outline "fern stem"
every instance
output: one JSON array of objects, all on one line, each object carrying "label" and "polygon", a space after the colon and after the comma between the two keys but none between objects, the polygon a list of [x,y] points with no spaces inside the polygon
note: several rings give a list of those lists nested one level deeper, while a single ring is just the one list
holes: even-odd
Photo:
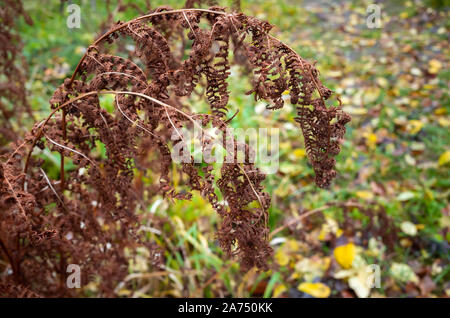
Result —
[{"label": "fern stem", "polygon": [[[168,11],[156,12],[147,15],[141,16],[123,23],[115,28],[107,32],[98,38],[91,46],[95,46],[105,39],[110,35],[115,32],[127,26],[132,23],[150,18],[156,16],[168,14],[172,14],[190,12],[190,11],[195,12],[195,11],[199,12],[212,13],[217,14],[226,15],[227,13],[220,11],[216,11],[205,9],[190,8],[192,9],[181,9]],[[75,69],[70,79],[69,86],[72,84],[83,62],[87,55],[87,50],[80,60]]]}]

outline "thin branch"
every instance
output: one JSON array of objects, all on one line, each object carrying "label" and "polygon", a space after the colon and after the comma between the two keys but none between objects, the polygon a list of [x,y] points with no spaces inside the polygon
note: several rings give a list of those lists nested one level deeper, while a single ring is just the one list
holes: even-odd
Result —
[{"label": "thin branch", "polygon": [[182,13],[184,17],[187,22],[189,27],[195,38],[197,37],[195,32],[185,12],[183,11]]},{"label": "thin branch", "polygon": [[151,135],[157,138],[158,136],[154,134],[150,131],[144,127],[141,126],[137,123],[132,121],[122,110],[120,106],[117,97],[116,99],[116,104],[119,110],[124,117],[133,124],[134,124],[138,127],[145,131]]},{"label": "thin branch", "polygon": [[65,204],[54,188],[51,182],[45,172],[41,167],[40,170],[44,177],[50,188],[53,192],[59,201],[66,210],[67,210],[67,206],[66,208]]},{"label": "thin branch", "polygon": [[51,138],[44,134],[45,138],[55,145],[62,148],[75,153],[85,158],[86,159],[95,166],[96,164],[88,157],[84,154],[76,150],[58,143],[55,141],[51,139]]},{"label": "thin branch", "polygon": [[165,112],[168,119],[170,123],[175,130],[182,141],[184,143],[185,143],[184,139],[182,135],[172,121],[170,116],[166,107],[165,108],[164,107],[165,111]]}]

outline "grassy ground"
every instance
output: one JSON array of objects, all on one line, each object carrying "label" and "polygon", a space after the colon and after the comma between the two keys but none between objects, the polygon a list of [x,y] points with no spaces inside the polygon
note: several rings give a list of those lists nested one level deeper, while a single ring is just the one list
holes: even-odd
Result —
[{"label": "grassy ground", "polygon": [[[382,28],[369,29],[366,24],[368,1],[337,1],[260,0],[241,2],[242,11],[276,25],[272,33],[309,60],[316,60],[323,82],[341,96],[345,110],[353,116],[341,151],[337,159],[338,177],[329,190],[318,189],[313,182],[313,169],[306,161],[303,139],[293,120],[295,113],[291,106],[273,113],[245,94],[250,85],[234,67],[230,85],[232,110],[241,109],[231,124],[236,128],[276,127],[280,129],[280,167],[277,173],[268,176],[265,182],[267,191],[273,195],[270,213],[271,239],[275,252],[270,271],[259,273],[254,270],[242,274],[237,263],[224,257],[216,244],[213,231],[219,220],[210,206],[198,195],[189,202],[171,203],[157,196],[144,213],[153,213],[166,221],[160,229],[149,233],[149,237],[165,248],[166,271],[149,273],[145,252],[130,264],[130,277],[118,290],[124,296],[285,297],[326,297],[441,296],[450,295],[449,243],[450,239],[449,171],[450,157],[449,49],[448,45],[449,15],[443,8],[419,1],[384,2],[381,6]],[[102,1],[81,1],[81,29],[67,29],[65,21],[68,14],[58,1],[23,1],[35,23],[33,27],[22,24],[21,35],[25,43],[24,53],[30,68],[28,85],[32,107],[41,119],[49,112],[48,101],[52,93],[75,67],[83,51],[99,33],[100,24],[106,20],[108,10]],[[371,264],[379,265],[381,277],[379,287],[370,289],[365,283],[375,267]],[[127,20],[140,14],[135,8],[117,13],[115,20]],[[150,1],[153,7],[164,4],[182,8],[181,1],[166,1]],[[86,295],[96,295],[96,287],[94,283],[85,287]],[[133,1],[145,11],[145,1]],[[207,106],[200,102],[195,105],[199,110]]]}]

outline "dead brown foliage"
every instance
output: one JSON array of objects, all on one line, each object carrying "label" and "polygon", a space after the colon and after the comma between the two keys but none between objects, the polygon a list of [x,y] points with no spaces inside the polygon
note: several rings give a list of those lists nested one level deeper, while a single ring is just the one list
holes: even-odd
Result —
[{"label": "dead brown foliage", "polygon": [[[25,87],[26,79],[26,64],[22,55],[22,41],[16,29],[18,19],[23,18],[28,24],[32,25],[33,21],[24,10],[21,1],[11,0],[3,0],[0,9],[0,107],[0,146],[5,146],[9,142],[17,140],[19,136],[17,127],[20,126],[23,115],[27,115],[33,117],[30,106],[27,100],[27,95]],[[11,118],[17,122],[17,126],[13,126]],[[6,151],[1,147],[0,153]]]},{"label": "dead brown foliage", "polygon": [[[199,191],[223,219],[217,235],[220,246],[230,256],[238,256],[243,271],[255,266],[265,270],[272,251],[267,241],[270,198],[261,184],[265,177],[253,163],[223,163],[218,179],[211,164],[201,167],[192,160],[177,166],[185,178],[179,189],[174,188],[171,173],[173,162],[170,151],[184,139],[170,139],[178,129],[200,122],[202,127],[213,126],[225,132],[228,125],[228,103],[229,95],[227,79],[230,75],[230,53],[239,51],[252,68],[252,93],[256,99],[268,100],[271,110],[284,107],[283,92],[289,90],[292,104],[297,106],[298,121],[304,135],[308,157],[316,173],[316,184],[325,188],[335,176],[334,164],[349,116],[338,106],[326,106],[325,102],[333,93],[320,82],[317,69],[287,46],[269,34],[272,27],[269,23],[238,13],[228,13],[222,8],[172,10],[168,7],[161,7],[146,15],[127,22],[118,22],[89,47],[74,72],[55,92],[50,102],[52,111],[46,120],[35,124],[32,132],[19,142],[3,158],[0,168],[0,232],[1,252],[10,265],[13,275],[5,278],[5,283],[23,286],[42,296],[71,296],[76,292],[65,287],[67,264],[80,264],[83,270],[83,284],[97,276],[102,296],[113,296],[115,286],[125,277],[129,258],[139,245],[147,248],[155,268],[162,265],[162,252],[153,244],[148,242],[139,230],[149,216],[141,213],[153,196],[159,193],[172,200],[190,199],[192,191]],[[31,153],[36,146],[61,153],[60,180],[51,180],[42,168],[43,160],[35,158]],[[182,97],[191,95],[196,87],[204,83],[206,90],[205,95],[211,109],[211,114],[193,114],[183,103]],[[102,44],[126,39],[134,41],[135,54],[129,58],[102,53]],[[102,95],[113,95],[116,111],[112,113],[101,107]],[[141,181],[150,171],[160,174],[158,186],[147,186]],[[100,157],[95,149],[99,143],[105,148],[105,155]],[[210,141],[206,138],[200,141],[205,148]],[[72,161],[72,168],[67,170],[65,164]]]}]

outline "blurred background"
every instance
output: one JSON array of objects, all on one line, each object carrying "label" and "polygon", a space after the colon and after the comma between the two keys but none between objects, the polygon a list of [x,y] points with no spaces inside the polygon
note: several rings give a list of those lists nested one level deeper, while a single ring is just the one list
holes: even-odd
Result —
[{"label": "blurred background", "polygon": [[[338,176],[328,190],[319,189],[314,183],[314,171],[307,161],[302,135],[294,120],[296,110],[288,104],[281,110],[273,112],[265,109],[265,103],[255,102],[252,96],[244,95],[250,88],[250,82],[237,75],[237,69],[232,68],[230,107],[241,110],[230,124],[236,128],[277,127],[280,131],[280,165],[277,173],[268,175],[265,181],[266,190],[273,197],[270,211],[271,244],[275,251],[268,272],[249,271],[242,273],[236,261],[228,259],[216,244],[214,233],[219,221],[211,206],[198,194],[190,201],[172,202],[156,196],[146,212],[161,218],[161,227],[149,230],[149,237],[165,249],[165,272],[150,272],[144,251],[130,263],[128,279],[116,289],[119,295],[131,297],[450,297],[449,245],[450,241],[450,177],[449,28],[449,1],[392,1],[244,0],[240,1],[211,1],[270,22],[274,27],[272,34],[290,46],[309,61],[316,61],[323,82],[340,96],[345,109],[352,117],[337,162]],[[131,19],[161,5],[182,8],[185,1],[94,1],[24,0],[24,9],[33,21],[31,26],[22,18],[18,20],[17,29],[23,44],[24,69],[29,104],[37,121],[49,115],[49,99],[54,91],[74,70],[85,49],[113,23]],[[69,29],[66,25],[67,7],[71,2],[81,7],[81,28]],[[25,115],[21,121],[12,121],[12,129],[25,133],[35,121]],[[48,153],[46,158],[57,175],[59,156]],[[379,27],[369,28],[377,12],[369,9],[375,3],[380,10]],[[96,296],[96,284],[92,283],[84,287],[86,296]],[[191,106],[198,111],[207,110],[207,103],[199,101]],[[378,275],[375,286],[369,286],[367,280]]]}]

